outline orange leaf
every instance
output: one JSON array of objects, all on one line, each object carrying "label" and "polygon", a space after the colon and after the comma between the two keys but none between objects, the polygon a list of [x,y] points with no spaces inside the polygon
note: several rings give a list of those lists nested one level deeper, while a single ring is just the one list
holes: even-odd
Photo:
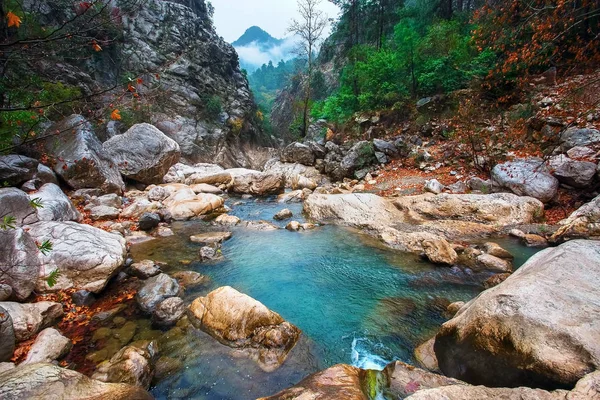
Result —
[{"label": "orange leaf", "polygon": [[14,27],[19,28],[20,25],[22,21],[20,17],[13,13],[13,12],[10,11],[7,13],[8,27],[16,26]]},{"label": "orange leaf", "polygon": [[142,78],[137,78],[137,84],[142,84],[143,82]]},{"label": "orange leaf", "polygon": [[112,111],[111,115],[111,119],[114,120],[121,120],[120,110],[116,109]]},{"label": "orange leaf", "polygon": [[92,43],[92,48],[97,52],[103,51],[102,50],[102,48],[98,45],[96,41],[94,40]]}]

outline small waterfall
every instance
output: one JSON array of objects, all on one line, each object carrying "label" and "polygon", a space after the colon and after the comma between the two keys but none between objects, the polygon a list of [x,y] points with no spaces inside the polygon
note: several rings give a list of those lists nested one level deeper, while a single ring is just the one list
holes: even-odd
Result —
[{"label": "small waterfall", "polygon": [[374,370],[381,371],[390,361],[385,359],[372,351],[378,347],[384,346],[380,343],[373,343],[367,338],[357,338],[355,337],[352,342],[351,351],[351,355],[352,365],[359,368],[367,370]]}]

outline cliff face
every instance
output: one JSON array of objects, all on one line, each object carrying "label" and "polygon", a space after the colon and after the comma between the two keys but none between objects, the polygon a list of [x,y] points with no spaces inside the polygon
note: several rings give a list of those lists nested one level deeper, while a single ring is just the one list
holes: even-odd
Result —
[{"label": "cliff face", "polygon": [[[258,167],[264,160],[265,151],[261,146],[267,146],[271,143],[262,133],[256,107],[246,78],[241,72],[237,54],[232,46],[218,36],[213,26],[205,0],[145,0],[141,1],[114,0],[110,4],[110,16],[114,18],[114,30],[108,39],[98,39],[103,49],[85,57],[66,57],[50,59],[34,67],[40,75],[81,88],[86,95],[119,84],[115,91],[94,100],[104,106],[115,102],[125,111],[134,111],[135,102],[124,105],[116,100],[128,82],[133,83],[144,107],[142,117],[139,110],[135,122],[150,122],[180,144],[184,159],[190,162],[215,162],[227,167]],[[42,0],[46,7],[35,7],[43,12],[42,20],[56,24],[74,14],[70,5]],[[110,122],[106,124],[99,122],[97,131],[102,141],[123,132],[126,127],[125,118],[120,123]],[[144,84],[135,84],[140,77]]]}]

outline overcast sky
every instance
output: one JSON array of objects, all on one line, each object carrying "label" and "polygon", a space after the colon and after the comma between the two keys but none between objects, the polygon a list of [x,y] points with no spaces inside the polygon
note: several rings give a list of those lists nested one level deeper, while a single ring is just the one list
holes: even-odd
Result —
[{"label": "overcast sky", "polygon": [[[212,0],[215,10],[214,21],[218,34],[225,38],[226,42],[232,42],[236,40],[244,33],[246,29],[254,25],[258,26],[272,35],[277,38],[282,38],[286,36],[289,23],[292,18],[298,18],[296,0]],[[338,12],[338,8],[327,0],[321,0],[320,9],[324,11],[328,17],[333,18],[337,17]]]}]

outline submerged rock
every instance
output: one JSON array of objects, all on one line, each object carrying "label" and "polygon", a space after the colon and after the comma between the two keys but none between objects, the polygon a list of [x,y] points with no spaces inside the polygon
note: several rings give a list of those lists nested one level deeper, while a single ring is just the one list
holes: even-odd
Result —
[{"label": "submerged rock", "polygon": [[209,334],[220,342],[228,346],[240,349],[247,355],[256,361],[262,369],[268,372],[277,369],[285,360],[287,356],[298,340],[301,332],[298,328],[286,321],[278,314],[272,311],[256,300],[227,286],[212,291],[205,297],[199,297],[188,307],[188,316],[195,327]]},{"label": "submerged rock", "polygon": [[210,278],[207,276],[194,271],[179,271],[170,275],[176,279],[180,285],[186,288],[190,288],[198,286],[210,282]]},{"label": "submerged rock", "polygon": [[206,244],[214,244],[221,243],[231,238],[232,234],[231,232],[205,232],[207,233],[198,234],[190,236],[190,240],[195,243]]},{"label": "submerged rock", "polygon": [[446,374],[476,384],[486,384],[492,386],[515,386],[524,385],[547,388],[568,387],[574,385],[580,378],[598,368],[600,357],[600,321],[600,301],[597,289],[600,284],[600,242],[577,240],[538,253],[502,283],[486,291],[465,305],[455,317],[443,325],[436,338],[435,350],[441,370]]},{"label": "submerged rock", "polygon": [[75,371],[44,363],[38,363],[27,365],[21,365],[0,374],[0,398],[7,400],[44,400],[48,398],[50,392],[53,398],[64,400],[96,399],[113,400],[121,399],[142,400],[153,400],[152,396],[142,388],[125,384],[104,383],[87,377]]}]

